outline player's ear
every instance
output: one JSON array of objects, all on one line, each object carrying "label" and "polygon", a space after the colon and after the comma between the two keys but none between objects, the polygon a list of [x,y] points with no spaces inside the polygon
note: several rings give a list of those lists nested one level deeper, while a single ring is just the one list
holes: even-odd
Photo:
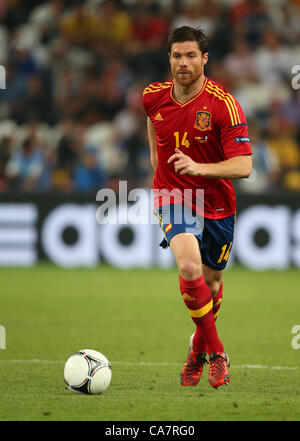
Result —
[{"label": "player's ear", "polygon": [[204,66],[208,61],[208,52],[207,52],[205,53],[204,53],[202,57],[203,62]]}]

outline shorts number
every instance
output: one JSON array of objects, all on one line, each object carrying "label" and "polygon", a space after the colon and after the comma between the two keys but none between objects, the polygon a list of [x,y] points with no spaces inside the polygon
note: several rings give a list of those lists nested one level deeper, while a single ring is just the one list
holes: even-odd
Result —
[{"label": "shorts number", "polygon": [[226,243],[221,249],[222,250],[218,260],[217,263],[221,263],[223,260],[226,261],[228,260],[230,253],[231,248],[232,246],[232,242],[230,242],[229,247]]}]

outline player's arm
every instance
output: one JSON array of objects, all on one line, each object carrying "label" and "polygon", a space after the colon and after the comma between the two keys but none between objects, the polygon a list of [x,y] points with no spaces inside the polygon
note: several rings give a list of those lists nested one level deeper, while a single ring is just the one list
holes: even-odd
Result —
[{"label": "player's arm", "polygon": [[147,127],[148,137],[150,149],[150,154],[151,164],[154,170],[155,171],[157,167],[158,163],[157,149],[156,134],[154,127],[150,118],[148,116],[147,119]]},{"label": "player's arm", "polygon": [[184,154],[181,150],[175,148],[175,153],[168,159],[168,163],[174,162],[175,171],[183,175],[188,174],[194,176],[202,176],[210,178],[228,179],[249,178],[252,168],[252,160],[250,155],[241,155],[232,157],[217,163],[197,163],[188,156]]}]

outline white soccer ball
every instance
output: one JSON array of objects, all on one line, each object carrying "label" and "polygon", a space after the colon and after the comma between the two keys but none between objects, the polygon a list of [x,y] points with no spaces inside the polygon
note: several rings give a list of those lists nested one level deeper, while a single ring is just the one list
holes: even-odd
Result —
[{"label": "white soccer ball", "polygon": [[101,353],[95,350],[88,349],[84,349],[78,351],[70,356],[66,362],[64,368],[64,380],[68,389],[74,393],[91,394],[101,394],[107,389],[111,382],[112,372],[110,363],[106,357]]}]

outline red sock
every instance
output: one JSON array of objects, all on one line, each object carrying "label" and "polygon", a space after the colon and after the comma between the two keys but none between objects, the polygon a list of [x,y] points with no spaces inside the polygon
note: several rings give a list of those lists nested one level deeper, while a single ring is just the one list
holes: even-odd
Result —
[{"label": "red sock", "polygon": [[179,281],[182,297],[189,311],[194,322],[199,330],[199,335],[202,335],[205,342],[208,354],[215,352],[224,352],[224,348],[218,336],[213,313],[213,302],[211,293],[202,275],[198,279],[190,280],[183,279],[181,275],[179,275]]},{"label": "red sock", "polygon": [[222,299],[223,295],[223,281],[221,281],[220,287],[218,292],[213,298],[213,309],[214,319],[216,320],[218,315],[221,304]]},{"label": "red sock", "polygon": [[196,352],[206,353],[206,345],[205,340],[203,336],[199,327],[197,325],[193,340],[193,347]]},{"label": "red sock", "polygon": [[[201,333],[200,329],[197,325],[193,340],[193,346],[195,351],[198,352],[205,353],[206,351],[206,347],[205,340],[202,334]],[[223,295],[223,281],[221,281],[220,287],[218,293],[214,296],[213,297],[213,308],[214,320],[216,320],[219,312]]]}]

